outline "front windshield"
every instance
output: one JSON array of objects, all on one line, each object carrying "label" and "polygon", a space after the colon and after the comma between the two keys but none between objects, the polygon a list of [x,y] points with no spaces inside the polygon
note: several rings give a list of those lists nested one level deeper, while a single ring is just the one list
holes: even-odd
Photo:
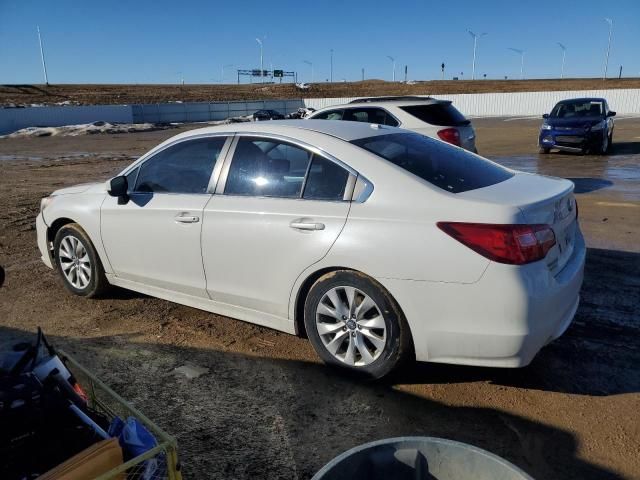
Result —
[{"label": "front windshield", "polygon": [[551,113],[551,117],[556,118],[577,118],[599,116],[604,115],[604,106],[602,101],[592,100],[583,101],[561,102],[556,105]]}]

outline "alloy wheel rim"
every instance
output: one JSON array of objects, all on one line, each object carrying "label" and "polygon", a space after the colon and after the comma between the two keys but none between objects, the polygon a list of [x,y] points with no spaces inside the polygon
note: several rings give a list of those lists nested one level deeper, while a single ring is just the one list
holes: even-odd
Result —
[{"label": "alloy wheel rim", "polygon": [[91,280],[91,262],[87,250],[81,241],[76,237],[72,235],[67,235],[62,240],[59,247],[58,254],[60,266],[63,274],[67,280],[74,288],[82,290],[88,286]]},{"label": "alloy wheel rim", "polygon": [[357,367],[369,365],[379,358],[385,348],[387,336],[387,330],[384,318],[378,305],[365,293],[355,287],[345,286],[339,286],[331,289],[324,294],[316,308],[316,329],[325,348],[333,357],[348,365]]}]

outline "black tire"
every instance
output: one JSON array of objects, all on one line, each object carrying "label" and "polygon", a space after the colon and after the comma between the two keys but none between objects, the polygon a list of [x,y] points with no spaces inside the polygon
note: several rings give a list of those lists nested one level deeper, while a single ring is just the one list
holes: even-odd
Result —
[{"label": "black tire", "polygon": [[[54,256],[56,265],[61,278],[66,288],[74,294],[90,298],[99,296],[107,290],[109,285],[104,273],[104,269],[92,243],[85,231],[76,223],[65,224],[55,235],[54,244]],[[90,272],[88,284],[84,285],[73,285],[69,279],[65,274],[63,268],[63,260],[60,253],[62,241],[71,237],[76,239],[83,247],[89,260],[89,268]]]},{"label": "black tire", "polygon": [[605,155],[609,152],[610,148],[610,137],[607,135],[603,135],[603,139],[598,152],[601,155]]},{"label": "black tire", "polygon": [[539,154],[549,154],[550,152],[550,148],[539,147]]},{"label": "black tire", "polygon": [[[391,373],[406,361],[414,358],[412,339],[409,327],[404,316],[396,302],[381,284],[361,273],[349,270],[340,270],[325,274],[316,281],[311,288],[306,298],[304,308],[304,318],[307,335],[317,353],[324,362],[332,366],[346,368],[357,375],[373,379],[379,379]],[[326,293],[335,288],[353,287],[373,300],[383,319],[386,330],[386,340],[383,347],[375,360],[365,365],[351,365],[337,358],[327,349],[320,336],[316,322],[316,313],[320,303]],[[349,335],[355,336],[361,328],[358,322],[357,330],[348,330],[346,326],[340,329],[346,332],[345,342],[350,343]],[[358,334],[359,339],[366,338]],[[365,357],[359,354],[361,361]],[[338,320],[335,325],[342,325]],[[346,319],[345,326],[349,323]],[[366,321],[366,317],[361,320]]]}]

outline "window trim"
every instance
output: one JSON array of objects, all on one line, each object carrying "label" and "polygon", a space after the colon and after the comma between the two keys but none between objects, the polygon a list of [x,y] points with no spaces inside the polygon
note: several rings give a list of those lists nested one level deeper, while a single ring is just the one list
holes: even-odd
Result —
[{"label": "window trim", "polygon": [[[257,132],[240,131],[236,132],[231,145],[224,160],[214,193],[217,195],[223,195],[229,197],[256,198],[287,200],[317,201],[328,202],[348,202],[352,200],[353,193],[358,175],[358,172],[348,165],[319,148],[297,139],[278,134]],[[290,197],[262,196],[245,195],[225,194],[224,192],[231,164],[238,144],[240,140],[246,137],[274,140],[291,144],[308,151],[338,165],[344,169],[349,173],[342,200],[328,200],[306,199],[302,197],[306,183],[309,169],[314,157],[312,157],[308,165],[300,196],[294,198]]]},{"label": "window trim", "polygon": [[215,192],[222,168],[231,147],[234,137],[234,132],[209,133],[194,135],[178,139],[160,147],[161,148],[152,149],[122,171],[118,176],[125,176],[137,169],[136,180],[136,184],[141,169],[145,163],[166,150],[176,145],[190,141],[221,137],[227,137],[223,145],[217,160],[210,176],[206,192],[202,193],[153,192],[137,192],[134,190],[130,190],[130,194],[137,195],[211,195]]}]

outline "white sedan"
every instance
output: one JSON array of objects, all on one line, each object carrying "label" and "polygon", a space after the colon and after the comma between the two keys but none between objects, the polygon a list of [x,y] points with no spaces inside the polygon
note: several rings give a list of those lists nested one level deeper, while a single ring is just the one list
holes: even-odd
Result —
[{"label": "white sedan", "polygon": [[577,222],[577,209],[571,181],[509,170],[465,150],[400,128],[354,122],[301,120],[234,124],[194,130],[175,136],[148,152],[110,181],[61,189],[43,199],[37,221],[38,244],[45,264],[58,270],[65,286],[75,294],[89,297],[102,294],[110,284],[309,338],[320,357],[329,364],[343,366],[372,377],[383,377],[407,359],[483,366],[516,367],[527,365],[542,347],[566,331],[578,306],[585,256],[585,244]]}]

